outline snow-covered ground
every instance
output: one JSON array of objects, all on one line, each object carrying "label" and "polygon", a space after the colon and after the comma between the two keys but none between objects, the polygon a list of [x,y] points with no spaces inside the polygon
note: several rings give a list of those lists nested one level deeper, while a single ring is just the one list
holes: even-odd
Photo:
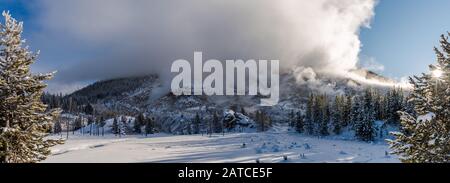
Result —
[{"label": "snow-covered ground", "polygon": [[[351,140],[340,140],[336,138],[321,138],[306,136],[293,132],[289,132],[282,128],[275,128],[268,132],[262,133],[249,133],[221,134],[216,134],[211,137],[199,135],[178,135],[156,134],[148,137],[136,136],[127,136],[120,138],[113,135],[108,135],[104,137],[80,136],[71,136],[66,143],[52,148],[52,154],[44,163],[65,162],[144,162],[167,163],[212,163],[231,162],[254,163],[258,160],[263,163],[281,163],[286,162],[293,163],[318,163],[322,162],[355,163],[399,162],[397,157],[385,153],[390,150],[385,142],[373,143],[368,143]],[[284,160],[283,156],[287,156],[287,161]]]}]

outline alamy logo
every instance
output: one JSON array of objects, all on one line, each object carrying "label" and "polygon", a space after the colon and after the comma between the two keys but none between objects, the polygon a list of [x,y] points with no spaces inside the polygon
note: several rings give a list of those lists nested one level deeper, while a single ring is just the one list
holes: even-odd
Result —
[{"label": "alamy logo", "polygon": [[[244,62],[243,60],[225,60],[225,81],[224,78],[224,69],[221,61],[212,59],[203,63],[202,52],[195,52],[194,55],[193,69],[191,69],[191,64],[186,60],[178,60],[174,61],[171,68],[171,72],[180,73],[174,77],[171,84],[171,90],[174,95],[249,95],[253,96],[260,95],[265,97],[261,99],[261,106],[273,106],[277,104],[279,100],[279,60],[271,60],[269,69],[269,61],[265,60],[260,60],[257,62],[254,60],[248,60]],[[204,77],[203,72],[210,73],[208,76]]]}]

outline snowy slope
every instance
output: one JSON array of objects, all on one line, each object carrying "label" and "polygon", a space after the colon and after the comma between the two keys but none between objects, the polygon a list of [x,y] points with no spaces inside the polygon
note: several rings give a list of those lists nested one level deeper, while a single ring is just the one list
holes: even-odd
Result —
[{"label": "snowy slope", "polygon": [[[261,110],[270,116],[273,123],[286,122],[286,117],[291,111],[298,112],[304,111],[307,98],[310,92],[321,93],[326,93],[331,95],[346,92],[351,93],[355,91],[361,84],[346,78],[316,74],[312,77],[305,77],[295,70],[291,72],[283,73],[280,77],[280,100],[277,106],[269,107],[263,107],[259,106],[260,100],[260,96],[175,96],[170,93],[168,88],[162,86],[162,83],[158,77],[153,75],[146,76],[115,79],[97,82],[80,90],[75,92],[67,97],[72,97],[77,101],[93,104],[98,113],[114,111],[118,114],[131,114],[135,115],[142,113],[152,116],[156,118],[156,122],[163,132],[177,134],[183,134],[189,122],[193,120],[196,114],[199,114],[203,122],[211,120],[213,113],[222,114],[233,107],[239,112],[244,107],[249,114],[254,114],[256,110]],[[381,81],[383,77],[373,73],[362,70],[358,70],[357,74],[362,75],[366,78],[376,78]],[[207,125],[202,124],[202,128]]]},{"label": "snowy slope", "polygon": [[[127,136],[120,138],[113,135],[102,137],[80,136],[71,136],[66,143],[52,148],[52,155],[43,163],[80,162],[148,162],[165,163],[174,162],[178,163],[187,162],[218,163],[225,162],[254,163],[258,160],[264,163],[318,163],[322,162],[339,163],[364,163],[387,162],[400,162],[395,156],[384,154],[389,150],[388,145],[381,141],[375,144],[348,140],[339,140],[335,138],[323,138],[309,137],[293,132],[288,132],[284,126],[276,126],[271,130],[264,133],[237,133],[221,135],[216,133],[213,137],[198,135],[178,135],[156,134],[148,137],[136,136]],[[288,160],[284,160],[283,156],[287,156]]]}]

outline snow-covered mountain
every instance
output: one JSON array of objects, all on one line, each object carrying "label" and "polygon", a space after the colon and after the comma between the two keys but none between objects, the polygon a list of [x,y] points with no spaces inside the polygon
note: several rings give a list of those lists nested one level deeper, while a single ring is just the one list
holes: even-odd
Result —
[{"label": "snow-covered mountain", "polygon": [[[325,93],[331,96],[337,94],[352,93],[357,92],[363,83],[349,78],[315,74],[309,74],[303,70],[294,70],[280,76],[280,101],[277,106],[269,107],[263,107],[259,106],[260,96],[175,96],[165,87],[157,76],[153,75],[106,80],[97,82],[75,92],[67,96],[72,98],[82,103],[88,103],[93,104],[97,111],[114,111],[120,114],[127,114],[136,115],[139,113],[144,113],[155,117],[158,124],[162,131],[174,133],[182,133],[186,126],[190,123],[198,113],[203,121],[211,121],[214,113],[216,113],[223,119],[227,117],[237,119],[239,123],[243,124],[250,123],[250,127],[254,128],[255,110],[263,111],[269,115],[273,123],[283,123],[287,122],[287,117],[290,112],[300,112],[304,111],[307,98],[310,92],[319,93]],[[384,82],[391,82],[390,80],[372,72],[364,70],[354,70],[355,74],[367,79],[375,79]],[[205,123],[202,128],[207,128]]]}]

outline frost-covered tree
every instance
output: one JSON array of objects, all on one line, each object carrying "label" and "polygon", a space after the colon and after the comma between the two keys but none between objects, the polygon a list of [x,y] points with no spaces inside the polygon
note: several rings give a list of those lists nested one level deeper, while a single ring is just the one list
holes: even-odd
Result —
[{"label": "frost-covered tree", "polygon": [[311,94],[308,99],[306,109],[306,111],[304,123],[305,123],[304,126],[305,133],[312,135],[314,132],[314,125],[313,120],[314,122],[313,115],[314,100],[314,96],[315,95]]},{"label": "frost-covered tree", "polygon": [[297,121],[296,116],[294,112],[294,110],[291,110],[288,115],[289,121],[289,126],[292,127],[296,127],[296,123]]},{"label": "frost-covered tree", "polygon": [[335,98],[332,108],[332,117],[333,131],[335,134],[339,134],[341,133],[342,125],[343,121],[342,123],[343,116],[342,118],[343,112],[343,100],[342,96],[337,95]]},{"label": "frost-covered tree", "polygon": [[320,96],[314,96],[313,98],[314,104],[313,102],[312,113],[312,117],[314,126],[314,130],[313,134],[317,135],[320,134],[320,125],[322,124],[323,118],[320,102]]},{"label": "frost-covered tree", "polygon": [[349,123],[350,125],[350,119],[352,108],[352,96],[350,95],[346,95],[345,99],[343,103],[342,116],[342,126],[344,127],[348,126]]},{"label": "frost-covered tree", "polygon": [[430,65],[430,73],[424,73],[420,76],[415,76],[409,79],[413,89],[409,101],[414,104],[414,109],[415,113],[411,113],[404,111],[398,112],[401,116],[401,132],[392,132],[396,140],[389,140],[392,149],[394,154],[400,155],[402,161],[410,163],[450,163],[450,43],[447,36],[442,35],[440,42],[441,49],[435,48],[435,52],[437,56],[437,64]]},{"label": "frost-covered tree", "polygon": [[400,116],[398,112],[399,111],[403,109],[403,91],[400,89],[394,88],[394,89],[387,93],[386,98],[386,109],[385,107],[386,113],[387,122],[391,124],[398,124],[400,121]]},{"label": "frost-covered tree", "polygon": [[321,115],[320,119],[318,122],[318,129],[319,133],[321,136],[325,136],[329,135],[329,131],[328,130],[331,117],[330,114],[329,102],[327,96],[325,95],[321,96],[320,96],[318,100],[319,102],[318,106],[320,111],[320,115]]},{"label": "frost-covered tree", "polygon": [[352,98],[352,104],[350,116],[350,123],[353,127],[355,130],[355,124],[357,124],[362,123],[363,113],[362,103],[361,100],[362,100],[360,96],[357,95]]},{"label": "frost-covered tree", "polygon": [[375,112],[373,104],[372,96],[372,92],[371,89],[367,89],[364,91],[364,95],[361,102],[360,110],[358,110],[357,119],[354,123],[355,134],[358,139],[365,141],[373,141],[375,133],[373,125],[374,125],[375,117]]},{"label": "frost-covered tree", "polygon": [[27,47],[22,45],[25,42],[21,37],[23,26],[22,22],[18,22],[7,12],[2,12],[5,19],[5,23],[0,25],[0,127],[0,162],[5,163],[20,163],[37,162],[45,159],[50,153],[49,148],[61,142],[60,140],[53,140],[45,138],[58,114],[60,110],[53,110],[47,111],[47,106],[41,102],[41,97],[46,86],[44,81],[52,78],[54,73],[33,75],[30,70],[30,66],[36,61],[37,55],[29,51]]},{"label": "frost-covered tree", "polygon": [[122,116],[120,122],[118,124],[118,131],[119,137],[123,136],[127,134],[128,126],[127,121],[128,123],[128,120],[126,116]]},{"label": "frost-covered tree", "polygon": [[375,119],[377,120],[381,120],[383,119],[382,112],[383,109],[382,104],[383,106],[382,100],[383,102],[382,97],[378,91],[375,91],[371,94],[373,94],[373,103]]}]

